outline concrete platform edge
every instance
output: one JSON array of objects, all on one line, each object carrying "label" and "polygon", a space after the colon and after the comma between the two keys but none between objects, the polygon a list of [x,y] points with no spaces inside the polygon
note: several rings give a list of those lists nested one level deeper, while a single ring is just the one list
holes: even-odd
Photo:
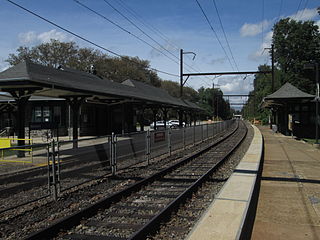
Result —
[{"label": "concrete platform edge", "polygon": [[[217,196],[196,224],[187,237],[188,240],[201,239],[250,239],[252,231],[258,199],[263,162],[263,138],[260,131],[257,127],[253,126],[254,130],[254,136],[250,146],[245,155],[220,191]],[[244,180],[241,185],[241,179]],[[238,189],[240,183],[240,192]],[[233,211],[229,209],[235,209]]]}]

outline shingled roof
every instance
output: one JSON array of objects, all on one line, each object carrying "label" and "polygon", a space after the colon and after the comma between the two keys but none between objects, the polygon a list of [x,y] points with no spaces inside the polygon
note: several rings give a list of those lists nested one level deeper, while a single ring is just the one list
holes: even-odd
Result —
[{"label": "shingled roof", "polygon": [[287,82],[279,89],[275,92],[269,95],[264,98],[266,100],[287,99],[296,99],[307,98],[313,99],[315,96],[304,92],[300,90],[291,84]]},{"label": "shingled roof", "polygon": [[45,66],[26,61],[18,64],[0,73],[0,89],[3,90],[8,88],[42,87],[42,90],[34,93],[34,95],[45,96],[59,98],[63,96],[86,95],[109,98],[126,99],[178,107],[195,109],[199,109],[199,107],[189,104],[171,96],[163,90],[137,81],[131,80],[133,84],[122,84],[105,79],[89,73],[63,67],[59,69]]},{"label": "shingled roof", "polygon": [[127,81],[122,82],[122,84],[136,88],[139,92],[143,92],[148,95],[154,99],[164,100],[164,99],[169,102],[174,102],[176,105],[183,106],[186,108],[191,108],[195,109],[202,110],[198,105],[189,101],[176,98],[172,96],[166,91],[163,89],[158,88],[142,82],[130,79],[126,80]]},{"label": "shingled roof", "polygon": [[260,106],[263,108],[270,108],[276,106],[280,106],[284,104],[282,103],[289,102],[306,102],[311,100],[315,98],[315,96],[304,92],[300,90],[291,84],[287,82],[279,89],[275,92],[265,97],[262,102]]}]

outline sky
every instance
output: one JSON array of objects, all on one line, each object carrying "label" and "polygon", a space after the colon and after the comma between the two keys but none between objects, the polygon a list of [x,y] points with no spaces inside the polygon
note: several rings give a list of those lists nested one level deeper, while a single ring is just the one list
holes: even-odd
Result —
[{"label": "sky", "polygon": [[[179,82],[180,66],[179,68],[180,49],[183,49],[184,73],[207,72],[257,71],[258,65],[271,63],[268,51],[263,49],[270,47],[272,36],[272,27],[281,18],[290,17],[296,20],[314,20],[320,27],[320,17],[316,10],[320,5],[319,0],[167,0],[54,0],[12,0],[17,4],[94,43],[117,54],[137,57],[150,61],[150,67],[159,70],[158,74],[161,79]],[[6,0],[0,0],[0,72],[9,67],[6,61],[10,53],[16,53],[16,49],[20,46],[31,47],[55,39],[62,41],[74,41],[81,47],[96,47],[61,29],[21,9]],[[195,89],[212,87],[213,83],[226,94],[248,94],[253,88],[252,83],[253,75],[228,75],[222,76],[190,77],[185,84]],[[229,98],[231,103],[244,103],[246,98]],[[186,52],[192,52],[196,54],[193,60],[193,54]],[[110,56],[115,56],[107,51]]]}]

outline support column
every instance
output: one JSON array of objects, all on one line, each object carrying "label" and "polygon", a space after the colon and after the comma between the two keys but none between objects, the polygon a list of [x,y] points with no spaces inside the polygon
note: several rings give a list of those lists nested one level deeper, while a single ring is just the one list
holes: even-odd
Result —
[{"label": "support column", "polygon": [[179,126],[180,128],[183,127],[183,110],[179,110],[178,112],[179,116]]},{"label": "support column", "polygon": [[138,107],[138,119],[140,120],[138,120],[140,127],[140,131],[144,131],[144,112],[145,108],[143,105],[142,107]]},{"label": "support column", "polygon": [[168,109],[167,108],[163,108],[162,110],[163,114],[164,126],[165,130],[167,127],[167,117]]},{"label": "support column", "polygon": [[82,104],[87,96],[68,96],[66,97],[65,97],[70,106],[72,110],[73,130],[73,149],[78,148],[78,135],[79,117],[79,112],[81,104]]},{"label": "support column", "polygon": [[156,122],[157,118],[156,117],[158,110],[157,108],[153,108],[152,110],[153,114],[153,118],[154,128],[155,131],[157,129]]},{"label": "support column", "polygon": [[[18,146],[21,146],[25,145],[25,111],[27,103],[32,94],[37,90],[39,90],[42,88],[32,88],[28,89],[1,89],[4,91],[9,92],[14,99],[17,106],[17,120],[16,118],[17,124],[17,128],[18,140]],[[23,157],[25,156],[25,152],[23,151],[18,151],[17,153],[17,157]]]}]

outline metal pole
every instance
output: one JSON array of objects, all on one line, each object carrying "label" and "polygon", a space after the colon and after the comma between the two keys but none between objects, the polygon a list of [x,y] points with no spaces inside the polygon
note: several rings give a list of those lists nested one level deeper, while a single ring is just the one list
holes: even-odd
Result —
[{"label": "metal pole", "polygon": [[150,163],[150,146],[151,146],[150,142],[151,144],[150,139],[150,131],[148,128],[146,138],[146,147],[147,151],[146,149],[147,161],[148,166]]},{"label": "metal pole", "polygon": [[193,125],[193,145],[195,145],[195,131],[196,125]]},{"label": "metal pole", "polygon": [[209,126],[207,122],[206,126],[207,130],[207,140],[209,137],[209,131],[208,126]]},{"label": "metal pole", "polygon": [[168,131],[168,150],[169,156],[171,156],[171,152],[172,148],[171,143],[171,128],[169,128]]},{"label": "metal pole", "polygon": [[60,169],[61,171],[60,164],[60,144],[58,140],[57,143],[57,173],[58,187],[59,193],[61,192],[60,177]]},{"label": "metal pole", "polygon": [[112,131],[110,145],[111,153],[111,157],[110,155],[111,161],[111,166],[112,174],[114,177],[115,173],[115,169],[114,154],[114,134]]},{"label": "metal pole", "polygon": [[316,92],[316,139],[315,143],[318,144],[319,144],[319,134],[318,129],[319,131],[318,127],[319,123],[319,93],[320,88],[319,90],[319,64],[317,63],[315,64],[316,76],[316,89],[317,87]]},{"label": "metal pole", "polygon": [[51,143],[52,151],[51,157],[52,161],[52,165],[53,179],[52,183],[53,187],[53,195],[55,202],[57,199],[57,184],[56,173],[55,156],[55,143],[54,138]]},{"label": "metal pole", "polygon": [[186,147],[186,128],[183,128],[183,133],[182,131],[183,137],[183,148],[185,151]]},{"label": "metal pole", "polygon": [[273,94],[274,88],[274,79],[275,81],[274,76],[275,78],[274,74],[275,76],[274,71],[274,44],[272,44],[271,47],[271,54],[272,68],[272,82],[271,89]]},{"label": "metal pole", "polygon": [[202,138],[204,138],[203,133],[203,124],[201,124],[201,141],[202,143],[204,139]]},{"label": "metal pole", "polygon": [[183,49],[180,49],[180,98],[182,98],[183,94]]},{"label": "metal pole", "polygon": [[[180,49],[180,98],[182,101],[183,95],[183,49]],[[183,124],[183,120],[182,111],[180,108],[178,112],[179,116],[179,127],[181,128]]]},{"label": "metal pole", "polygon": [[115,174],[116,176],[117,170],[117,135],[114,135],[114,162]]},{"label": "metal pole", "polygon": [[50,165],[50,146],[49,144],[45,147],[47,147],[47,162],[48,178],[48,186],[49,194],[51,194],[51,176],[50,172],[51,174]]}]

